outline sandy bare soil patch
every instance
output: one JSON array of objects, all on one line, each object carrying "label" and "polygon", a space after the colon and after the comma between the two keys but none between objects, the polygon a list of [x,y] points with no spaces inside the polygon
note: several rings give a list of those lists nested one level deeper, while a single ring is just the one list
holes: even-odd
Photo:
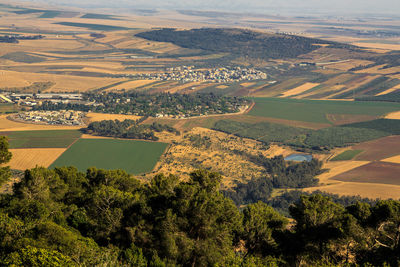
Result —
[{"label": "sandy bare soil patch", "polygon": [[327,186],[323,186],[308,188],[303,191],[312,192],[318,190],[342,196],[351,196],[358,195],[362,197],[370,198],[374,199],[378,198],[383,199],[400,199],[400,186],[394,185],[381,184],[371,183],[364,183],[342,182],[341,182]]},{"label": "sandy bare soil patch", "polygon": [[396,156],[384,159],[382,161],[391,163],[395,163],[400,164],[400,155],[398,155]]},{"label": "sandy bare soil patch", "polygon": [[371,163],[356,168],[336,176],[330,179],[338,180],[345,182],[370,183],[378,183],[385,184],[400,185],[400,164],[384,162],[371,162]]},{"label": "sandy bare soil patch", "polygon": [[391,88],[377,94],[375,95],[378,96],[388,94],[396,91],[400,89],[400,85],[396,85],[395,87]]},{"label": "sandy bare soil patch", "polygon": [[319,85],[319,83],[312,83],[308,82],[304,84],[293,89],[287,91],[283,93],[281,97],[287,97],[300,94],[315,87]]},{"label": "sandy bare soil patch", "polygon": [[30,85],[35,82],[53,82],[55,85],[46,91],[59,92],[86,91],[111,84],[119,81],[122,79],[108,78],[84,77],[68,75],[44,74],[0,70],[0,87],[4,88],[7,87],[25,87]]},{"label": "sandy bare soil patch", "polygon": [[370,141],[361,143],[354,146],[353,147],[354,150],[364,150],[360,154],[355,157],[356,160],[360,160],[375,161],[380,160],[394,156],[399,155],[400,153],[400,136],[390,136]]},{"label": "sandy bare soil patch", "polygon": [[11,161],[7,165],[13,169],[22,170],[33,168],[37,166],[41,166],[46,167],[50,166],[66,149],[62,148],[37,148],[33,149],[10,149],[11,154],[12,152],[12,157]]},{"label": "sandy bare soil patch", "polygon": [[361,65],[367,65],[373,63],[372,61],[364,60],[350,60],[350,61],[339,63],[328,65],[327,64],[327,68],[331,68],[344,71],[348,71],[348,70],[358,66]]},{"label": "sandy bare soil patch", "polygon": [[358,46],[362,47],[376,49],[393,50],[400,50],[400,44],[392,44],[374,43],[354,43],[352,44]]},{"label": "sandy bare soil patch", "polygon": [[89,123],[97,121],[108,120],[119,120],[121,121],[127,119],[136,120],[142,117],[134,115],[113,114],[97,113],[89,112],[88,114],[87,112],[86,119],[88,123]]},{"label": "sandy bare soil patch", "polygon": [[400,111],[396,111],[398,112],[394,112],[390,113],[388,115],[387,114],[385,118],[390,119],[400,119]]},{"label": "sandy bare soil patch", "polygon": [[254,82],[246,82],[239,84],[244,87],[249,87],[257,83]]},{"label": "sandy bare soil patch", "polygon": [[114,87],[109,88],[108,90],[120,90],[124,89],[129,90],[134,89],[141,86],[147,85],[155,82],[153,81],[155,80],[137,80],[133,81],[129,81],[125,83],[123,83]]},{"label": "sandy bare soil patch", "polygon": [[371,162],[368,161],[329,161],[325,163],[324,162],[323,169],[328,169],[328,171],[318,176],[319,179],[321,184],[329,184],[333,182],[329,179],[336,176],[340,174],[356,168],[367,164]]}]

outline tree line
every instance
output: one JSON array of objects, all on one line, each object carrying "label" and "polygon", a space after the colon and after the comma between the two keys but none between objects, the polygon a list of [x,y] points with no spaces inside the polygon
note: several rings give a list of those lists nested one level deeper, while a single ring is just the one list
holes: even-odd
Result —
[{"label": "tree line", "polygon": [[90,111],[103,113],[124,114],[132,114],[142,116],[157,116],[164,115],[189,117],[202,115],[232,113],[238,112],[241,107],[249,104],[249,101],[243,98],[233,97],[219,96],[212,93],[180,94],[160,93],[151,95],[140,93],[127,92],[123,93],[87,93],[83,94],[84,100],[89,103],[55,103],[48,101],[44,101],[42,105],[34,106],[33,110],[69,110]]},{"label": "tree line", "polygon": [[179,135],[181,133],[174,128],[168,125],[155,122],[149,125],[147,124],[140,124],[148,117],[143,117],[143,118],[136,120],[127,119],[123,121],[115,120],[106,120],[93,122],[89,124],[85,131],[86,133],[96,135],[102,136],[119,138],[136,139],[142,139],[147,140],[158,141],[159,139],[155,134],[155,132],[161,132],[165,131]]}]

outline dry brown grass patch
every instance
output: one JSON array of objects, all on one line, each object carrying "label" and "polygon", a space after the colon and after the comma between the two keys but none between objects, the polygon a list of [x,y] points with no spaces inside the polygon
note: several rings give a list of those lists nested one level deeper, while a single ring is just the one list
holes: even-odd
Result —
[{"label": "dry brown grass patch", "polygon": [[96,113],[90,112],[86,114],[86,119],[88,123],[105,120],[119,120],[121,121],[127,119],[136,120],[141,118],[140,116],[132,115],[114,114]]},{"label": "dry brown grass patch", "polygon": [[12,157],[11,161],[7,165],[13,169],[22,170],[33,168],[37,166],[49,167],[62,153],[66,151],[66,149],[61,148],[37,148],[33,149],[10,149],[11,154],[12,152]]}]

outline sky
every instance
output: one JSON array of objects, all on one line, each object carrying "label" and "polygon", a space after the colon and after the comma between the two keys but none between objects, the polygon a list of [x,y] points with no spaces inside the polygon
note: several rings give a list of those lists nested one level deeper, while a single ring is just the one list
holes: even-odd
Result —
[{"label": "sky", "polygon": [[400,14],[400,0],[218,0],[123,0],[31,0],[27,0],[33,2],[44,2],[57,5],[64,5],[88,8],[129,8],[154,9],[195,10],[210,10],[236,12],[254,12],[266,14],[282,14],[309,15],[315,13],[322,13],[335,15],[358,14],[363,14],[367,13],[374,14]]}]

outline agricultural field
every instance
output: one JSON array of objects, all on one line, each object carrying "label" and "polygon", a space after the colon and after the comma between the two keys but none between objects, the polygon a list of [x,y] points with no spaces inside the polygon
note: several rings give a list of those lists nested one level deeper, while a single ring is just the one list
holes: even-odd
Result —
[{"label": "agricultural field", "polygon": [[85,117],[86,124],[90,124],[92,122],[106,120],[118,120],[122,121],[128,119],[133,120],[137,120],[141,118],[140,116],[131,115],[115,114],[96,113],[92,112],[88,112]]},{"label": "agricultural field", "polygon": [[368,102],[329,101],[315,100],[272,98],[251,98],[255,103],[254,108],[247,114],[255,116],[268,117],[281,119],[302,121],[325,124],[333,124],[328,118],[328,114],[366,115],[373,116],[382,116],[388,113],[396,111],[400,109],[400,104],[396,103]]},{"label": "agricultural field", "polygon": [[60,155],[67,150],[64,148],[29,148],[27,149],[21,148],[17,149],[10,149],[11,154],[12,152],[12,157],[11,161],[7,165],[12,169],[24,171],[24,170],[33,168],[37,166],[49,167]]},{"label": "agricultural field", "polygon": [[400,185],[400,175],[399,177],[400,169],[400,164],[384,162],[372,162],[368,164],[360,167],[359,167],[338,175],[332,178],[332,179],[340,181],[349,182],[368,183],[389,184],[396,185]]},{"label": "agricultural field", "polygon": [[37,131],[22,131],[4,132],[0,132],[0,135],[4,135],[9,138],[10,148],[14,149],[17,148],[66,148],[79,139],[82,134],[79,130],[49,130],[41,131]]},{"label": "agricultural field", "polygon": [[331,159],[331,161],[340,161],[351,160],[356,156],[362,152],[362,150],[347,150]]},{"label": "agricultural field", "polygon": [[390,136],[358,144],[352,147],[352,149],[357,150],[362,150],[363,152],[356,156],[354,160],[361,160],[374,161],[381,160],[398,155],[400,154],[400,135]]},{"label": "agricultural field", "polygon": [[20,109],[19,107],[13,104],[4,103],[0,103],[0,114],[14,113],[19,111]]},{"label": "agricultural field", "polygon": [[81,139],[76,142],[55,161],[50,167],[51,168],[62,166],[75,166],[81,171],[86,171],[87,168],[94,167],[105,169],[121,169],[136,175],[148,172],[152,170],[167,147],[166,143],[127,140],[107,139]]}]

